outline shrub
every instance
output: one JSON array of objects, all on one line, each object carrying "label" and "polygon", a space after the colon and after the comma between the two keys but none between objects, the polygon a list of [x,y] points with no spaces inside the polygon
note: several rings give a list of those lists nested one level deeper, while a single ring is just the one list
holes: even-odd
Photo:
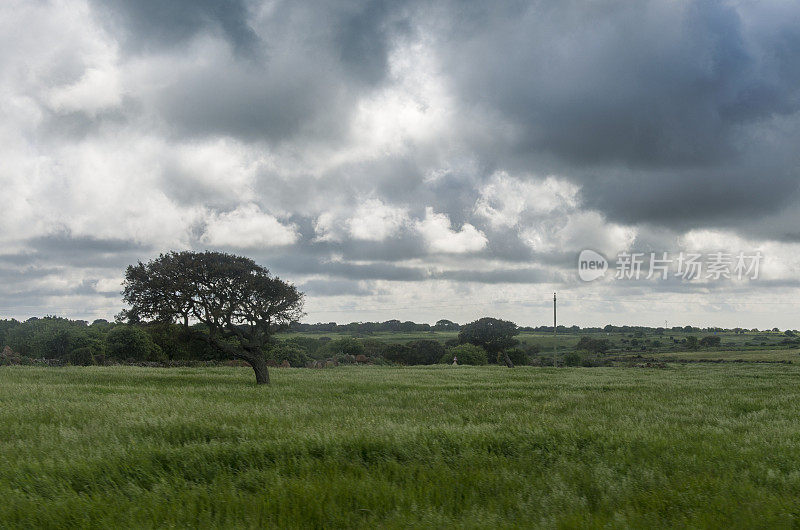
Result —
[{"label": "shrub", "polygon": [[[528,365],[530,361],[530,356],[526,352],[521,349],[517,348],[512,349],[505,351],[514,365]],[[498,352],[496,362],[499,364],[505,364],[504,352]]]},{"label": "shrub", "polygon": [[410,353],[408,360],[405,364],[414,365],[428,365],[437,363],[444,354],[445,350],[442,344],[435,340],[420,340],[407,343]]},{"label": "shrub", "polygon": [[457,357],[458,364],[469,365],[484,365],[488,364],[488,358],[486,350],[482,347],[470,344],[464,344],[449,348],[441,360],[446,363],[452,363],[453,357]]},{"label": "shrub", "polygon": [[106,335],[106,344],[108,356],[114,359],[121,360],[131,360],[139,362],[147,360],[151,360],[155,361],[165,357],[162,349],[155,344],[147,333],[142,329],[138,327],[127,325],[117,325]]},{"label": "shrub", "polygon": [[87,347],[82,347],[74,350],[68,355],[68,359],[69,364],[76,366],[90,366],[94,364],[94,359],[91,348]]},{"label": "shrub", "polygon": [[540,353],[540,346],[537,344],[522,344],[521,348],[528,356],[532,356]]},{"label": "shrub", "polygon": [[369,338],[361,341],[364,349],[363,355],[372,358],[380,357],[384,357],[387,350],[388,344],[377,339]]},{"label": "shrub", "polygon": [[329,341],[323,341],[310,337],[295,337],[284,340],[284,342],[289,345],[296,347],[312,356]]},{"label": "shrub", "polygon": [[274,361],[279,365],[284,361],[286,361],[293,367],[303,367],[312,359],[305,350],[293,344],[290,344],[279,342],[272,347],[267,354],[267,358]]},{"label": "shrub", "polygon": [[334,340],[332,340],[325,345],[323,353],[327,354],[328,356],[347,355],[358,355],[364,353],[364,346],[357,338],[347,337]]},{"label": "shrub", "polygon": [[580,353],[576,352],[569,352],[563,356],[563,361],[566,366],[581,366],[583,361],[583,357]]},{"label": "shrub", "polygon": [[721,342],[721,337],[713,335],[703,337],[699,342],[700,347],[715,347],[719,346]]},{"label": "shrub", "polygon": [[[585,336],[583,335],[576,346],[576,349],[592,353],[605,353],[610,347],[610,342],[606,339],[597,339]],[[637,346],[639,341],[634,338],[631,342],[632,346]]]},{"label": "shrub", "polygon": [[404,344],[388,344],[384,353],[384,358],[388,361],[399,364],[409,364],[409,360],[411,357],[411,348]]}]

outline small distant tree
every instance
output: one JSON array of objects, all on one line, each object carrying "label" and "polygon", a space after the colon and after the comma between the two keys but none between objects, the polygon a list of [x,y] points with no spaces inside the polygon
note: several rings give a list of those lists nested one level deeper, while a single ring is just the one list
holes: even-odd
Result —
[{"label": "small distant tree", "polygon": [[718,347],[721,342],[721,337],[713,335],[708,335],[710,336],[704,336],[699,342],[700,347]]},{"label": "small distant tree", "polygon": [[[594,339],[583,335],[576,346],[576,349],[595,354],[599,354],[606,353],[610,346],[610,342],[606,339]],[[633,345],[635,338],[631,342]],[[638,344],[637,340],[634,345]]]},{"label": "small distant tree", "polygon": [[[253,368],[258,384],[269,384],[269,376],[265,353],[275,332],[298,320],[302,313],[303,295],[292,285],[270,275],[268,270],[248,258],[219,252],[184,252],[165,253],[145,264],[141,262],[126,269],[123,296],[131,308],[121,313],[119,319],[132,323],[151,321],[181,323],[188,332],[198,333],[215,349],[228,358],[244,360]],[[190,325],[191,321],[202,324],[202,330]]]},{"label": "small distant tree", "polygon": [[686,344],[689,349],[694,350],[698,348],[698,338],[695,336],[687,336],[686,339]]},{"label": "small distant tree", "polygon": [[460,327],[457,323],[444,319],[440,319],[434,324],[434,329],[438,331],[458,331]]},{"label": "small distant tree", "polygon": [[467,365],[486,365],[488,361],[487,358],[487,351],[482,347],[467,343],[457,346],[448,349],[441,359],[441,363],[449,364],[453,362],[455,356],[458,364]]},{"label": "small distant tree", "polygon": [[[486,350],[489,362],[494,362],[499,353],[503,352],[519,343],[514,337],[520,332],[513,322],[487,317],[485,317],[461,327],[459,334],[459,342],[480,346]],[[508,355],[504,352],[503,359],[508,367],[514,366]]]}]

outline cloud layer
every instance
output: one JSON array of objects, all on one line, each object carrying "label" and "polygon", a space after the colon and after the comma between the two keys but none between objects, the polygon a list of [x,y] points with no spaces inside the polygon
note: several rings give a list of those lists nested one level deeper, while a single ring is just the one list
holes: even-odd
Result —
[{"label": "cloud layer", "polygon": [[[218,249],[249,255],[307,290],[309,320],[355,320],[393,318],[463,320],[484,314],[500,314],[523,323],[544,323],[549,294],[555,289],[580,302],[564,318],[590,323],[693,318],[699,323],[794,326],[781,303],[797,295],[798,187],[800,124],[800,7],[794,2],[671,1],[457,2],[340,2],[323,5],[279,1],[79,2],[11,0],[0,6],[0,187],[4,194],[0,224],[0,317],[54,313],[87,317],[110,317],[120,309],[119,283],[126,265],[172,249]],[[745,286],[722,283],[702,286],[578,282],[575,262],[581,249],[592,248],[612,257],[622,250],[674,251],[697,247],[765,252],[765,282]],[[766,289],[775,305],[753,305]]]}]

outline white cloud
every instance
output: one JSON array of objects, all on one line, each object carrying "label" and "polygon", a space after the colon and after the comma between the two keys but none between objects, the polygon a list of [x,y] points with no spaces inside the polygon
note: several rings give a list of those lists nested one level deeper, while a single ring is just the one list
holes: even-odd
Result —
[{"label": "white cloud", "polygon": [[433,207],[426,207],[426,219],[416,222],[416,228],[426,242],[431,251],[436,252],[457,254],[480,251],[486,246],[488,241],[485,235],[469,223],[465,223],[458,232],[451,228],[451,222],[447,215],[434,213]]},{"label": "white cloud", "polygon": [[256,204],[246,204],[230,212],[219,214],[212,214],[208,221],[201,241],[209,245],[242,248],[255,248],[286,245],[294,244],[299,237],[294,226],[285,226],[272,215],[262,212]]},{"label": "white cloud", "polygon": [[600,213],[593,211],[576,211],[550,219],[545,219],[525,227],[521,232],[521,236],[526,243],[538,252],[548,252],[559,251],[576,253],[584,249],[590,249],[599,251],[607,256],[612,256],[623,250],[629,249],[635,240],[638,229],[607,222]]},{"label": "white cloud", "polygon": [[353,217],[348,220],[350,235],[356,239],[375,241],[381,241],[395,234],[407,220],[407,210],[404,208],[388,206],[378,199],[370,199],[357,208]]},{"label": "white cloud", "polygon": [[371,198],[363,201],[353,210],[341,208],[324,212],[317,216],[314,225],[317,241],[326,241],[339,242],[349,237],[357,240],[372,241],[383,241],[392,236],[397,234],[402,227],[408,223],[408,208],[390,205],[377,198]]},{"label": "white cloud", "polygon": [[482,187],[480,196],[475,207],[475,213],[488,219],[494,228],[512,227],[518,224],[523,214],[543,215],[558,210],[570,210],[576,207],[579,187],[567,181],[550,176],[544,179],[531,177],[523,179],[513,177],[503,171],[494,173],[490,180]]},{"label": "white cloud", "polygon": [[119,105],[122,99],[121,85],[118,73],[113,65],[104,65],[87,69],[79,81],[73,84],[61,87],[55,87],[49,92],[48,101],[51,107],[58,111],[64,112],[83,111],[94,114],[101,110]]}]

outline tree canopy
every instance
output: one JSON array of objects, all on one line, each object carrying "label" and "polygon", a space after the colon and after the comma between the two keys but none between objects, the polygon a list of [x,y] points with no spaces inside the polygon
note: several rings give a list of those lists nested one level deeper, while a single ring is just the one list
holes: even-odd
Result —
[{"label": "tree canopy", "polygon": [[162,254],[151,262],[128,266],[125,276],[123,298],[131,307],[121,313],[120,318],[132,323],[146,322],[181,323],[189,331],[190,323],[199,322],[205,329],[203,335],[210,345],[226,357],[246,361],[253,367],[258,384],[270,383],[265,353],[273,334],[299,319],[302,314],[303,294],[290,284],[270,275],[269,271],[249,258],[218,252],[195,252],[185,251]]},{"label": "tree canopy", "polygon": [[488,353],[488,362],[495,362],[498,353],[504,353],[503,357],[509,368],[514,366],[505,351],[514,346],[519,342],[513,337],[520,333],[516,324],[512,322],[488,317],[484,317],[478,320],[462,326],[459,335],[459,342],[472,344],[483,347]]}]

